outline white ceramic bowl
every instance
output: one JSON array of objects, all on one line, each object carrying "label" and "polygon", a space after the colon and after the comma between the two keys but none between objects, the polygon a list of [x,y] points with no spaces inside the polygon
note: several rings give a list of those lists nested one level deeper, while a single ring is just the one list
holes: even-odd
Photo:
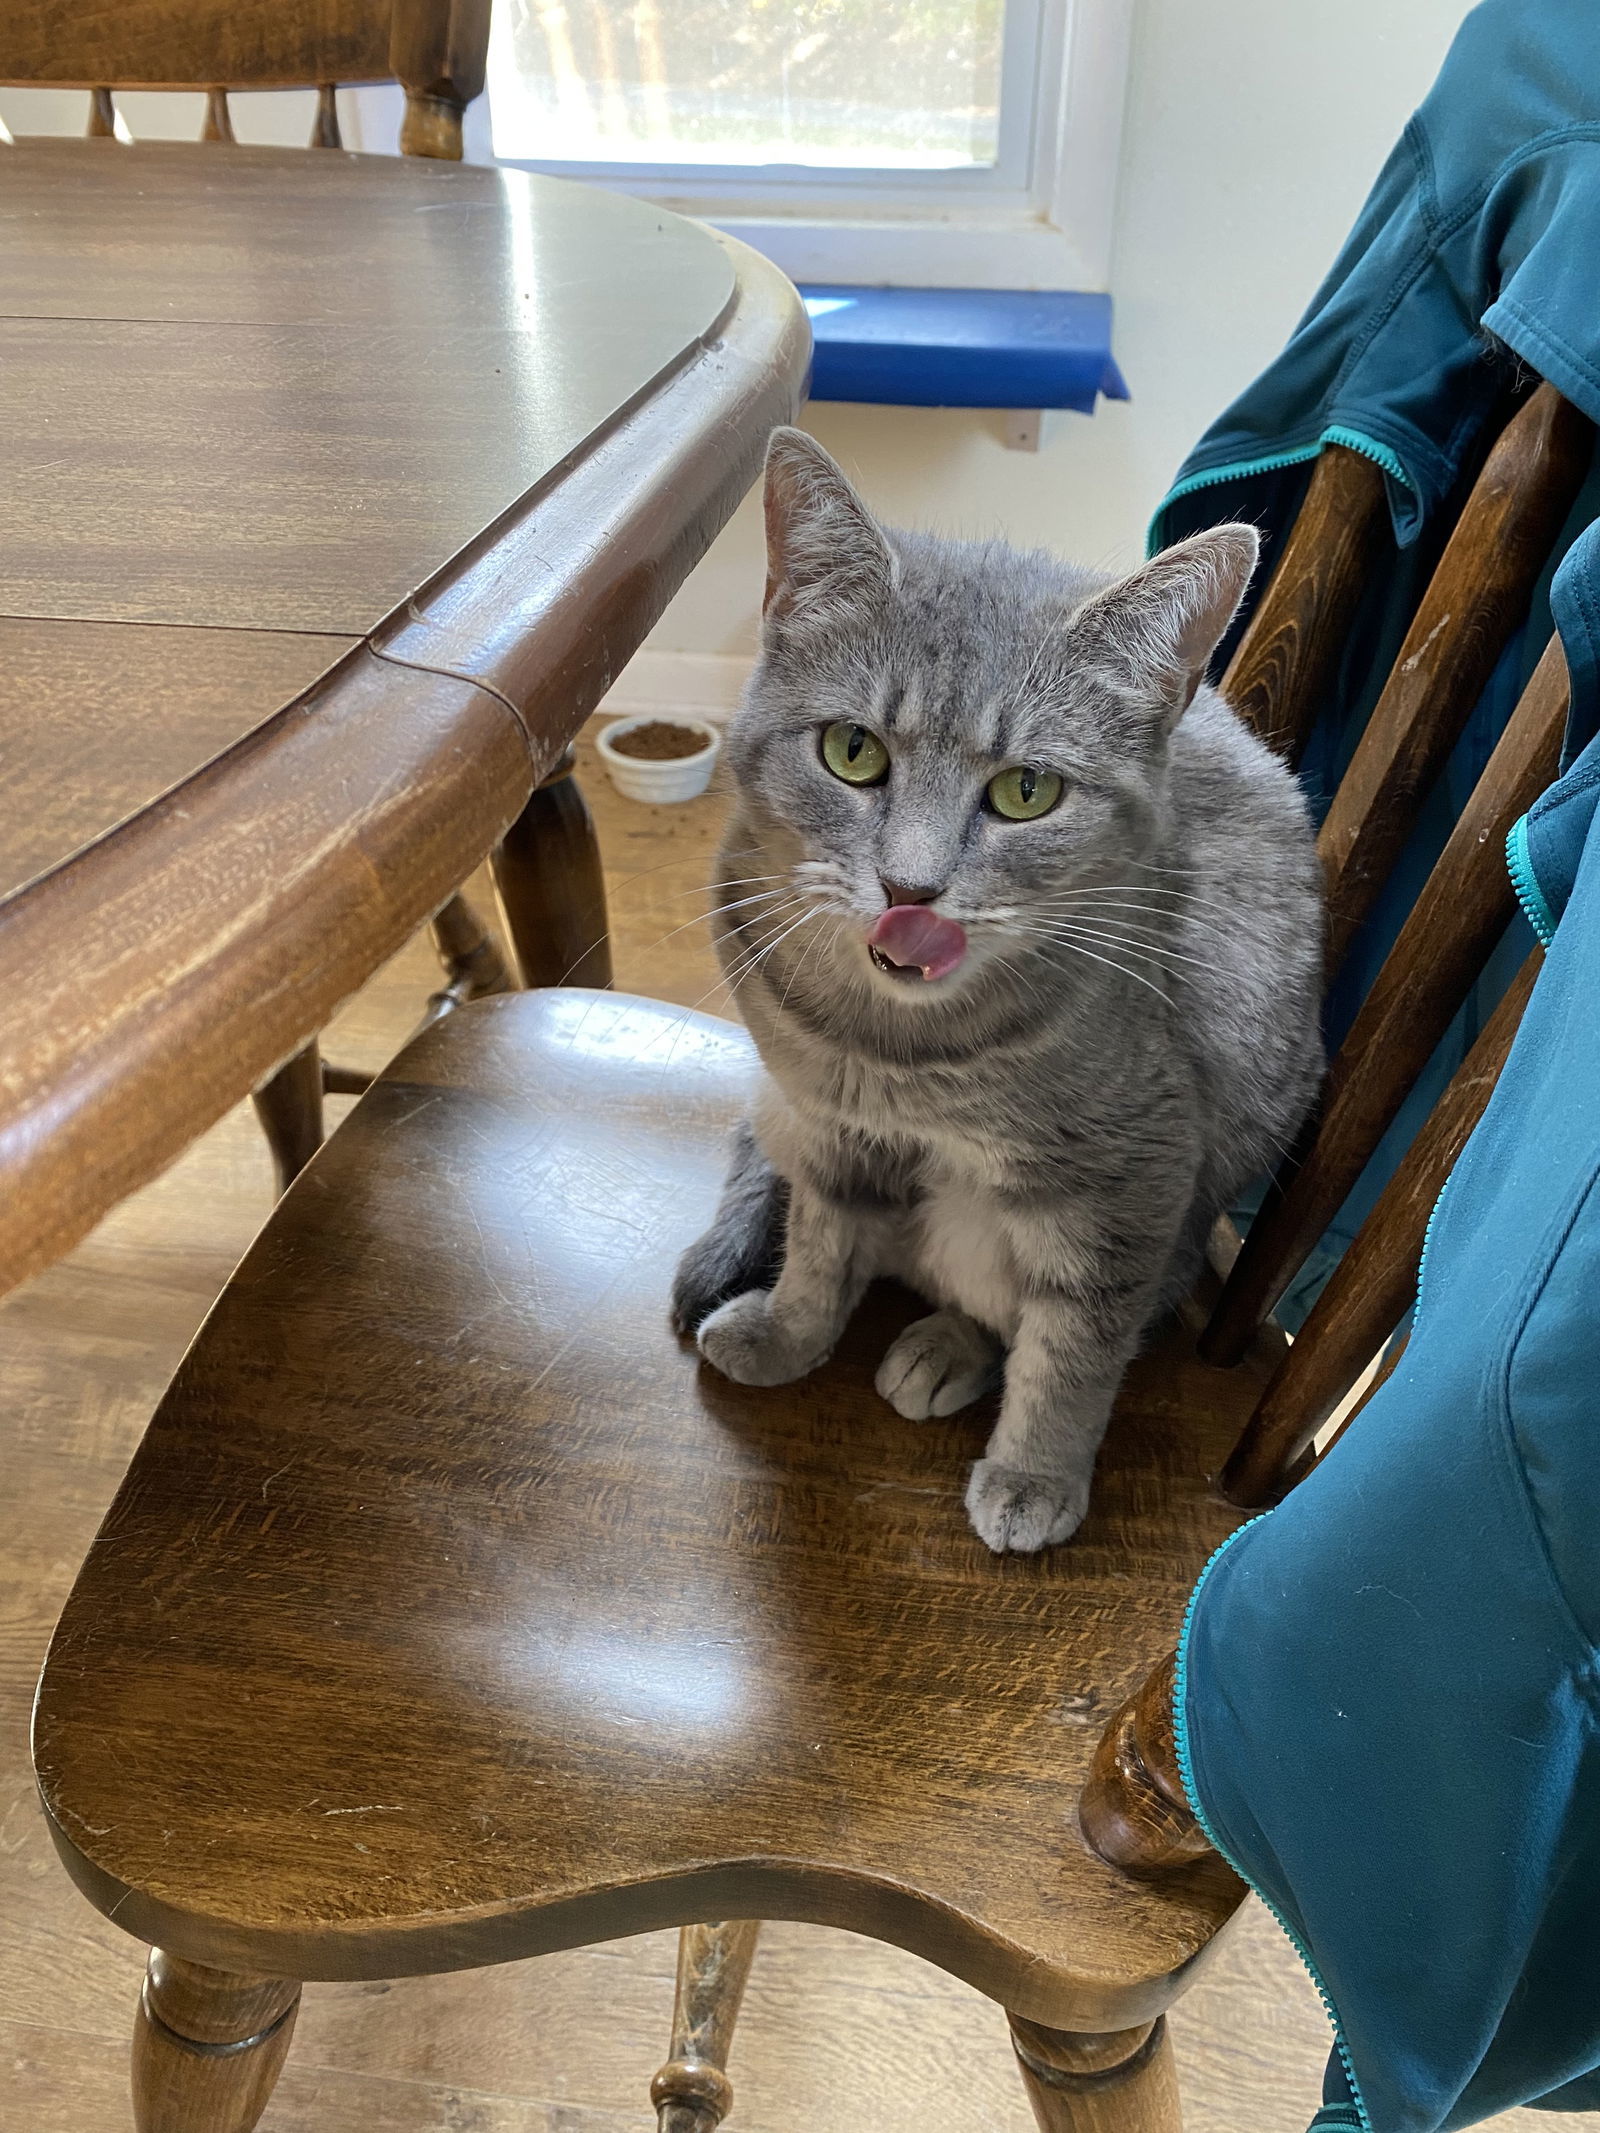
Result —
[{"label": "white ceramic bowl", "polygon": [[[615,786],[625,797],[648,803],[680,802],[699,796],[706,790],[720,749],[720,729],[706,721],[682,715],[653,713],[617,720],[599,733],[596,747]],[[662,760],[647,759],[618,752],[613,743],[619,736],[654,722],[682,726],[705,737],[705,747],[695,755]]]}]

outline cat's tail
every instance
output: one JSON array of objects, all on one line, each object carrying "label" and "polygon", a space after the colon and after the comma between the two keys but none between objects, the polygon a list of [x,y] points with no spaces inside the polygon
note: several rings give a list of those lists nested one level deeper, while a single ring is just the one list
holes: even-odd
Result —
[{"label": "cat's tail", "polygon": [[671,1322],[678,1333],[691,1336],[705,1319],[724,1302],[751,1289],[773,1287],[781,1270],[789,1188],[762,1152],[747,1121],[741,1123],[734,1136],[731,1164],[711,1227],[682,1255],[674,1279],[671,1301]]}]

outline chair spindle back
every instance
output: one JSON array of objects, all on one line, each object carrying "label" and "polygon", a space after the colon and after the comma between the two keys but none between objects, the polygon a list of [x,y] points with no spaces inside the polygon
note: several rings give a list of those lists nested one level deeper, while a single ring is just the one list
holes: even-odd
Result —
[{"label": "chair spindle back", "polygon": [[[1569,692],[1560,643],[1552,639],[1330,1068],[1317,1117],[1278,1177],[1228,1274],[1199,1347],[1208,1362],[1237,1363],[1354,1185],[1515,913],[1503,848],[1509,827],[1556,775]],[[1546,383],[1517,406],[1490,449],[1426,590],[1318,836],[1327,884],[1330,974],[1371,909],[1472,709],[1518,625],[1589,468],[1594,428]],[[1521,971],[1436,1106],[1276,1370],[1221,1477],[1230,1499],[1252,1507],[1274,1500],[1306,1470],[1311,1442],[1400,1321],[1411,1299],[1428,1216],[1443,1181],[1487,1101],[1531,990],[1539,953]],[[1226,675],[1223,688],[1256,732],[1293,759],[1303,749],[1367,577],[1381,552],[1383,485],[1377,467],[1336,446],[1319,459],[1298,518]]]},{"label": "chair spindle back", "polygon": [[407,94],[400,149],[407,154],[459,160],[462,152],[462,113],[485,85],[490,0],[120,0],[115,8],[85,8],[79,0],[10,0],[0,58],[3,85],[85,88],[90,96],[88,135],[123,138],[112,89],[205,90],[207,101],[202,140],[234,141],[228,89],[315,87],[319,103],[310,145],[340,147],[335,86],[399,81]]}]

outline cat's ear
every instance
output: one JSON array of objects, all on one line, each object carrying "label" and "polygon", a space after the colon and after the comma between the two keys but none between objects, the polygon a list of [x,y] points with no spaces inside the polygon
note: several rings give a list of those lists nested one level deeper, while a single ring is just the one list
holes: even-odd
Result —
[{"label": "cat's ear", "polygon": [[1070,636],[1074,663],[1097,668],[1104,683],[1119,695],[1155,706],[1164,732],[1171,732],[1192,700],[1210,660],[1243,599],[1259,555],[1259,534],[1250,524],[1230,523],[1199,533],[1158,554],[1130,576],[1091,599],[1073,620]]},{"label": "cat's ear", "polygon": [[892,554],[885,539],[838,465],[807,433],[786,426],[773,431],[767,452],[764,495],[768,570],[763,612],[770,625],[811,618],[824,623],[844,610],[872,602],[888,590],[895,574]]}]

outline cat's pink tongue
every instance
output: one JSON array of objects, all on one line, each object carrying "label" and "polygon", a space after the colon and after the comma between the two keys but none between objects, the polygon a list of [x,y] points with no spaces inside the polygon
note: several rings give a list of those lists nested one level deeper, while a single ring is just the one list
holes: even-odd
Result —
[{"label": "cat's pink tongue", "polygon": [[967,938],[962,925],[921,905],[902,904],[890,907],[877,919],[867,941],[883,958],[902,968],[920,968],[924,980],[940,979],[958,967],[966,954]]}]

